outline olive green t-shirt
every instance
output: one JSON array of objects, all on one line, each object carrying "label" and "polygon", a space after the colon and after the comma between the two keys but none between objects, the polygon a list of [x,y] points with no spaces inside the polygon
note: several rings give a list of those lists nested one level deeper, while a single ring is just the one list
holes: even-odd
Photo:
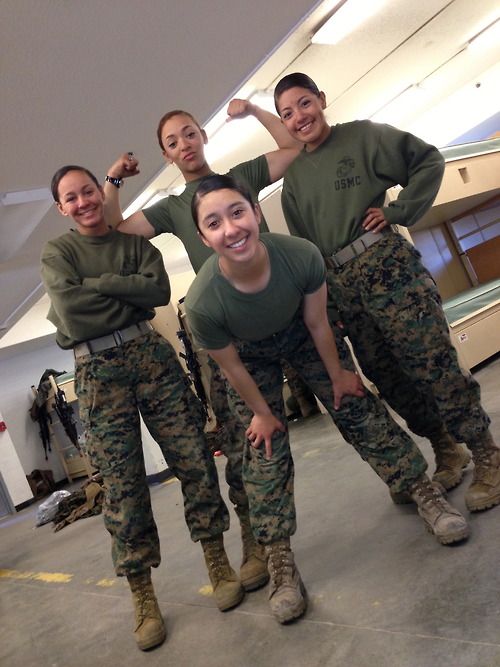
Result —
[{"label": "olive green t-shirt", "polygon": [[45,244],[41,259],[42,278],[52,304],[47,317],[57,328],[56,340],[60,347],[68,349],[80,342],[102,336],[154,317],[154,308],[168,303],[170,298],[170,286],[161,254],[150,242],[141,237],[112,231],[104,236],[85,236],[76,231],[71,231]]},{"label": "olive green t-shirt", "polygon": [[[317,245],[324,256],[331,255],[355,240],[365,232],[361,225],[367,209],[371,207],[383,208],[386,218],[390,224],[409,226],[419,220],[432,204],[440,186],[444,169],[444,159],[437,149],[411,134],[386,125],[363,120],[332,126],[330,136],[317,148],[309,153],[303,150],[286,171],[282,193],[282,206],[289,230],[294,235],[309,239]],[[398,184],[403,187],[396,200],[384,207],[386,189]]]},{"label": "olive green t-shirt", "polygon": [[262,340],[286,328],[302,307],[304,296],[318,290],[325,280],[325,264],[316,246],[306,240],[273,233],[263,233],[259,238],[267,249],[271,268],[269,284],[261,291],[251,294],[238,291],[222,274],[219,269],[218,256],[214,255],[208,259],[193,282],[185,299],[186,312],[190,328],[197,343],[205,349],[222,349],[234,340],[257,341]]},{"label": "olive green t-shirt", "polygon": [[[203,244],[198,235],[196,227],[191,214],[191,205],[192,199],[201,179],[187,183],[184,191],[179,195],[171,195],[161,200],[152,206],[142,211],[149,223],[153,226],[156,235],[166,232],[172,233],[180,239],[183,243],[195,273],[197,273],[208,257],[213,254],[213,250]],[[259,191],[271,184],[268,165],[266,156],[262,156],[240,164],[231,169],[227,174],[247,187],[257,203]],[[269,230],[266,223],[263,218],[259,230],[265,232]]]}]

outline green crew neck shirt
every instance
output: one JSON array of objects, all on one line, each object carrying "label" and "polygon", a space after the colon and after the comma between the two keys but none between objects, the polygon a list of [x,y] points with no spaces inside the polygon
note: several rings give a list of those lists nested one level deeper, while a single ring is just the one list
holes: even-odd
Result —
[{"label": "green crew neck shirt", "polygon": [[[331,255],[355,240],[365,232],[361,225],[367,209],[371,207],[382,208],[389,224],[409,226],[419,220],[432,204],[440,186],[444,170],[444,160],[437,149],[411,134],[389,126],[362,120],[333,126],[329,136],[319,147],[310,152],[302,151],[285,173],[282,195],[282,207],[291,234],[311,240],[317,245],[324,256]],[[386,189],[398,184],[403,187],[397,199],[384,207]]]},{"label": "green crew neck shirt", "polygon": [[[186,184],[184,191],[179,195],[171,195],[161,200],[152,206],[142,211],[148,221],[153,227],[156,235],[166,232],[172,233],[180,239],[184,245],[195,273],[199,271],[206,260],[213,254],[213,250],[203,244],[198,235],[196,226],[191,215],[191,202],[201,178]],[[262,155],[257,158],[240,164],[231,169],[227,174],[248,188],[253,197],[257,203],[259,191],[271,184],[268,165],[266,156]],[[265,232],[269,230],[266,223],[263,218],[259,230]]]},{"label": "green crew neck shirt", "polygon": [[265,232],[259,237],[267,250],[271,268],[269,284],[261,291],[251,294],[238,291],[220,272],[217,255],[212,255],[204,265],[190,287],[185,300],[186,312],[190,328],[197,343],[208,350],[222,349],[237,339],[248,341],[260,341],[286,328],[302,307],[304,296],[318,290],[325,280],[325,267],[321,254],[311,242],[286,235]]},{"label": "green crew neck shirt", "polygon": [[104,236],[85,236],[73,230],[47,243],[42,250],[41,265],[42,279],[51,300],[51,306],[47,316],[57,329],[56,340],[60,347],[68,349],[80,342],[108,334],[154,316],[154,307],[169,303],[170,287],[161,254],[150,242],[141,237],[112,231]]}]

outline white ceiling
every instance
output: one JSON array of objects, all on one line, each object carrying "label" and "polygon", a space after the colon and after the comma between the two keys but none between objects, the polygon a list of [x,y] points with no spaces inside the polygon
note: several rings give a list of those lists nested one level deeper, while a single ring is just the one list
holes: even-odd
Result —
[{"label": "white ceiling", "polygon": [[[334,1],[289,0],[285,2],[230,0],[147,0],[141,3],[121,0],[73,2],[50,0],[2,0],[0,5],[1,107],[2,159],[0,163],[0,194],[48,187],[53,172],[64,163],[83,164],[103,177],[109,164],[123,151],[134,150],[141,160],[141,175],[126,182],[122,197],[124,208],[146,188],[147,196],[182,182],[174,167],[164,168],[156,137],[157,119],[170,108],[186,108],[211,128],[221,122],[216,114],[237,91],[242,95],[269,88],[287,71],[305,71],[326,91],[331,122],[370,116],[402,91],[436,71],[423,85],[426,94],[401,116],[397,124],[436,142],[437,125],[428,114],[435,114],[446,97],[464,95],[477,99],[477,114],[468,127],[499,113],[499,45],[480,51],[462,50],[468,40],[489,24],[500,12],[498,0],[387,0],[383,8],[337,46],[310,45],[310,36],[338,3]],[[43,295],[38,272],[39,253],[45,240],[63,232],[67,224],[47,199],[22,204],[0,205],[0,337]],[[272,142],[255,122],[240,126],[239,134],[248,138],[242,147],[211,163],[218,171],[273,147]],[[164,234],[159,243],[171,273],[187,265],[179,245]],[[449,119],[449,132],[465,133],[459,105]],[[500,128],[485,123],[485,136]]]}]

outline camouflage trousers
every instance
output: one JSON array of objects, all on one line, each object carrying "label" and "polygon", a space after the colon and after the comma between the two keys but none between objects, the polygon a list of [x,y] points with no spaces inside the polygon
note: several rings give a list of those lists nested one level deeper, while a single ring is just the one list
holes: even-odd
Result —
[{"label": "camouflage trousers", "polygon": [[433,278],[422,263],[420,253],[400,235],[391,233],[358,256],[341,267],[329,271],[327,278],[331,300],[336,304],[357,358],[364,373],[377,387],[381,395],[397,413],[404,418],[413,432],[429,438],[444,427],[457,441],[466,443],[472,449],[484,436],[490,422],[480,403],[480,387],[471,375],[461,370],[456,353],[451,341],[439,294]]},{"label": "camouflage trousers", "polygon": [[[247,441],[245,433],[246,428],[241,421],[237,413],[233,413],[233,409],[228,400],[228,386],[221,373],[220,369],[213,359],[209,358],[209,364],[211,372],[210,383],[210,402],[218,424],[224,428],[223,452],[226,457],[225,478],[229,488],[229,497],[239,518],[248,516],[249,509],[248,498],[242,478],[243,452]],[[287,364],[287,378],[294,394],[305,394],[307,387],[292,367]]]},{"label": "camouflage trousers", "polygon": [[[269,405],[274,415],[287,425],[282,394],[283,377],[281,359],[287,360],[321,401],[346,440],[394,492],[402,492],[425,472],[427,465],[420,452],[406,433],[393,421],[382,402],[369,392],[363,398],[345,397],[339,410],[335,411],[333,405],[333,392],[330,379],[302,319],[298,317],[287,329],[259,342],[235,341],[241,358]],[[263,447],[256,449],[246,442],[243,463],[243,478],[249,500],[252,529],[259,542],[265,544],[286,538],[295,533],[296,521],[294,498],[294,464],[290,449],[288,432],[273,435],[271,460],[265,460]],[[229,392],[230,400],[246,428],[252,417],[251,412],[231,387]],[[342,336],[338,336],[337,342],[342,366],[353,369],[352,359]]]},{"label": "camouflage trousers", "polygon": [[238,417],[232,411],[228,401],[227,384],[221,373],[220,369],[213,359],[209,356],[209,364],[211,372],[210,383],[210,402],[218,424],[224,428],[223,452],[226,457],[225,478],[229,488],[229,498],[234,507],[236,512],[239,517],[247,516],[249,511],[248,497],[244,487],[242,476],[243,453],[246,441],[245,428]]},{"label": "camouflage trousers", "polygon": [[161,560],[157,528],[153,517],[142,448],[139,413],[161,449],[169,468],[181,483],[186,521],[193,541],[220,534],[229,527],[229,514],[220,494],[216,468],[203,434],[204,419],[197,399],[191,390],[171,345],[155,331],[126,343],[76,360],[75,386],[79,401],[80,416],[86,430],[86,449],[93,464],[103,476],[105,495],[103,510],[105,526],[112,537],[112,558],[117,575],[122,576],[141,572],[150,567],[157,567]]},{"label": "camouflage trousers", "polygon": [[295,370],[284,358],[282,361],[282,366],[288,385],[291,395],[299,402],[302,400],[309,404],[313,403],[315,405],[316,403],[314,395],[312,395],[310,389],[303,381],[299,374]]}]

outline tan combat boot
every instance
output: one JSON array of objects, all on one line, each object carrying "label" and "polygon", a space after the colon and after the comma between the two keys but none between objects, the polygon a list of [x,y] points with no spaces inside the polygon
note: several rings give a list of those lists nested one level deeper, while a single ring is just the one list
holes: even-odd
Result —
[{"label": "tan combat boot", "polygon": [[[466,468],[471,460],[471,456],[468,451],[455,442],[447,431],[444,429],[429,440],[435,455],[436,468],[431,481],[439,483],[444,490],[450,490],[456,487],[462,480],[464,476]],[[392,501],[396,504],[408,504],[412,502],[412,498],[408,492],[396,492],[390,491]]]},{"label": "tan combat boot", "polygon": [[294,562],[294,557],[290,547],[290,540],[282,540],[265,546],[265,551],[268,562],[268,567],[271,578],[269,600],[272,613],[280,623],[287,623],[301,616],[305,611],[307,607],[306,591],[297,568]]},{"label": "tan combat boot", "polygon": [[166,638],[166,631],[163,619],[160,611],[151,580],[151,574],[149,570],[147,572],[136,575],[130,575],[127,577],[132,594],[135,609],[136,623],[136,628],[134,632],[135,639],[139,648],[144,651],[151,649],[163,643]]},{"label": "tan combat boot", "polygon": [[212,586],[217,605],[220,611],[226,611],[238,605],[243,599],[245,591],[235,572],[230,565],[224,547],[222,534],[212,538],[202,539],[201,543],[209,576]]},{"label": "tan combat boot", "polygon": [[241,529],[243,552],[243,557],[240,569],[240,579],[242,584],[246,591],[251,591],[259,589],[269,581],[269,572],[268,572],[264,547],[256,542],[252,532],[248,512],[247,514],[239,513]]},{"label": "tan combat boot", "polygon": [[436,468],[432,480],[439,483],[446,490],[450,490],[457,486],[462,480],[465,473],[465,469],[470,462],[471,457],[468,451],[455,442],[447,431],[443,429],[442,431],[430,440],[432,448],[435,454]]},{"label": "tan combat boot", "polygon": [[495,444],[489,431],[485,437],[483,442],[476,446],[472,451],[472,455],[475,467],[474,471],[473,480],[465,495],[465,500],[467,508],[472,512],[488,509],[500,503],[500,451]]},{"label": "tan combat boot", "polygon": [[469,527],[464,517],[452,506],[446,501],[438,484],[430,481],[428,477],[424,475],[409,487],[409,492],[418,509],[418,513],[424,521],[428,530],[434,535],[441,544],[450,544],[464,540],[469,536]]}]

